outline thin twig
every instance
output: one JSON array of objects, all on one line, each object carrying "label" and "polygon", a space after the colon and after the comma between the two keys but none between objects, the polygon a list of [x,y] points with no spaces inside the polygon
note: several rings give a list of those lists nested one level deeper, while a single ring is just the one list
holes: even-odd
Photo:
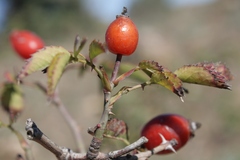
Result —
[{"label": "thin twig", "polygon": [[[113,81],[116,79],[119,69],[121,63],[122,55],[118,54],[116,58],[114,69],[113,69],[111,78],[110,82],[112,82],[111,87],[111,89],[109,90],[103,89],[104,97],[104,105],[102,115],[99,123],[95,126],[98,126],[93,128],[95,128],[95,131],[93,131],[94,135],[94,137],[93,137],[87,153],[87,158],[90,159],[96,159],[99,155],[100,154],[99,150],[101,146],[105,129],[109,118],[109,115],[111,112],[112,105],[109,102],[109,101],[111,97],[111,93],[110,91],[114,86]],[[102,79],[104,78],[101,72],[100,74],[99,71],[96,70],[100,79]],[[95,69],[96,69],[96,67],[92,68]]]},{"label": "thin twig", "polygon": [[93,128],[95,128],[95,131],[93,131],[95,134],[93,138],[89,147],[87,155],[88,159],[94,159],[99,156],[99,150],[102,142],[105,129],[109,118],[109,114],[111,111],[111,106],[109,106],[109,100],[111,96],[111,92],[104,91],[104,107],[102,115],[99,123],[95,126],[98,126]]},{"label": "thin twig", "polygon": [[111,159],[116,158],[120,156],[124,155],[135,149],[139,147],[145,143],[149,141],[148,140],[146,137],[142,137],[135,142],[129,145],[122,149],[115,151],[109,152],[108,154]]},{"label": "thin twig", "polygon": [[[76,140],[77,147],[80,152],[86,152],[86,151],[83,139],[81,135],[82,135],[79,127],[77,123],[74,119],[70,114],[66,108],[66,107],[61,100],[58,93],[58,88],[56,88],[55,92],[51,100],[52,100],[53,104],[57,107],[67,123],[71,130]],[[38,82],[33,83],[27,83],[25,82],[23,83],[32,86],[36,86],[40,89],[46,94],[47,94],[47,88],[45,86]]]},{"label": "thin twig", "polygon": [[34,160],[32,153],[32,152],[29,145],[21,133],[14,129],[12,125],[9,125],[8,128],[15,134],[18,139],[21,146],[24,151],[25,155],[25,159],[28,160]]},{"label": "thin twig", "polygon": [[53,99],[52,99],[54,104],[57,106],[60,112],[64,118],[65,120],[68,124],[72,131],[72,133],[73,133],[76,140],[77,148],[78,146],[79,151],[83,153],[86,152],[84,143],[83,139],[81,135],[82,135],[80,131],[80,129],[77,123],[70,114],[66,108],[66,107],[61,100],[58,93],[58,90],[56,89]]},{"label": "thin twig", "polygon": [[119,69],[121,63],[122,55],[118,54],[116,58],[115,64],[114,67],[111,78],[111,82],[112,82],[116,79]]},{"label": "thin twig", "polygon": [[125,94],[129,93],[131,91],[141,88],[143,88],[143,84],[139,84],[132,87],[129,87],[125,86],[120,89],[115,95],[111,97],[110,101],[110,105],[112,105]]}]

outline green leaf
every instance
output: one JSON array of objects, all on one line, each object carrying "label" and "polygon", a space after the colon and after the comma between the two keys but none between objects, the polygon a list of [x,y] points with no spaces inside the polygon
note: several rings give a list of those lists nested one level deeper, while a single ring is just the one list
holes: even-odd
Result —
[{"label": "green leaf", "polygon": [[128,128],[126,123],[122,120],[120,120],[116,118],[113,118],[109,120],[106,126],[104,134],[105,137],[113,139],[120,140],[127,144],[128,145],[129,143],[128,138],[129,140],[128,135]]},{"label": "green leaf", "polygon": [[49,65],[55,56],[56,55],[59,53],[63,53],[70,56],[70,54],[67,50],[62,47],[58,46],[48,46],[40,50],[33,54],[31,58],[27,60],[26,64],[23,67],[18,76],[18,79],[21,79],[30,74],[34,72],[46,69]]},{"label": "green leaf", "polygon": [[19,113],[23,110],[24,106],[23,94],[22,93],[20,88],[17,84],[13,83],[5,83],[3,87],[3,89],[1,95],[1,104],[3,108],[9,115],[11,121],[14,121]]},{"label": "green leaf", "polygon": [[182,87],[182,83],[180,79],[173,73],[166,68],[163,68],[165,67],[159,65],[157,62],[151,61],[143,61],[139,63],[139,66],[143,72],[147,74],[150,78],[150,82],[153,84],[157,84],[161,85],[170,90],[176,94],[180,97],[183,97],[184,95],[184,91]]},{"label": "green leaf", "polygon": [[199,63],[190,65],[186,65],[178,69],[174,72],[182,81],[187,83],[191,83],[209,86],[225,89],[231,89],[229,85],[226,83],[231,80],[232,80],[233,77],[230,71],[223,63],[219,62],[215,63],[207,62],[201,62],[203,63]]},{"label": "green leaf", "polygon": [[103,44],[95,40],[93,41],[92,42],[89,47],[89,57],[91,62],[92,62],[94,58],[101,54],[105,52],[105,48],[104,48]]},{"label": "green leaf", "polygon": [[50,64],[47,71],[48,83],[48,91],[47,91],[50,96],[54,93],[56,86],[65,68],[65,67],[68,63],[70,58],[70,54],[65,53],[67,52],[63,52],[55,55]]}]

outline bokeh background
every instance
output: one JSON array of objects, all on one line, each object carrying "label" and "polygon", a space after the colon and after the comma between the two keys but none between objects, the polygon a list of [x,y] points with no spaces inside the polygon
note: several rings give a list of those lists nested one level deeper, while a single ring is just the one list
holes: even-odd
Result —
[{"label": "bokeh background", "polygon": [[[185,160],[189,159],[198,160],[240,160],[240,149],[240,117],[239,100],[240,92],[239,88],[240,34],[240,0],[166,0],[158,1],[150,0],[146,1],[142,0],[129,1],[125,0],[111,1],[103,0],[99,1],[95,0],[82,1],[68,0],[0,0],[0,75],[4,75],[5,71],[18,72],[24,64],[23,60],[15,54],[9,43],[9,35],[12,29],[25,29],[33,31],[41,37],[47,45],[60,45],[72,51],[74,38],[78,34],[82,37],[88,37],[88,43],[82,52],[86,55],[88,51],[87,45],[94,39],[104,42],[105,31],[110,22],[115,19],[116,15],[121,13],[123,5],[128,7],[129,15],[138,27],[140,36],[139,44],[135,54],[130,57],[124,57],[122,61],[137,64],[142,60],[154,60],[173,71],[182,65],[206,61],[214,62],[223,61],[230,69],[235,79],[229,83],[233,86],[231,91],[197,85],[183,84],[191,93],[185,96],[183,104],[178,97],[169,91],[159,86],[149,86],[143,91],[139,90],[130,93],[118,101],[113,110],[117,118],[124,120],[128,123],[131,142],[137,140],[142,127],[150,118],[163,113],[177,113],[191,119],[202,123],[202,128],[196,133],[196,137],[176,154],[164,156],[154,156],[150,159],[175,160]],[[99,81],[94,72],[90,72],[81,77],[78,70],[72,70],[65,73],[59,84],[60,97],[71,114],[78,121],[87,149],[92,137],[87,132],[87,128],[95,126],[101,116],[103,96],[99,89]],[[68,147],[72,149],[76,149],[75,141],[69,128],[57,108],[49,103],[44,95],[34,88],[23,86],[25,101],[25,109],[14,126],[26,137],[24,127],[27,118],[32,118],[47,136],[59,145]],[[0,159],[15,159],[17,154],[24,154],[15,135],[5,128],[0,128]],[[48,159],[55,159],[54,155],[36,143],[29,141],[35,160]],[[106,140],[102,147],[102,152],[122,148],[123,144],[114,140]],[[39,81],[46,84],[46,77],[41,73],[35,73],[24,80],[29,81]],[[4,111],[0,108],[0,120],[8,123],[8,118]],[[100,57],[105,60],[114,61],[115,56],[111,54],[106,54]],[[132,80],[127,80],[123,85],[131,86],[138,83]],[[3,76],[0,76],[0,80],[4,81]]]}]

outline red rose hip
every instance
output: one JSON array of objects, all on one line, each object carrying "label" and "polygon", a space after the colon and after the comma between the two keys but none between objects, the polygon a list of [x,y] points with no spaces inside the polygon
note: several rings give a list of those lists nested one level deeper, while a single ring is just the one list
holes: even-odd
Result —
[{"label": "red rose hip", "polygon": [[[174,139],[177,140],[177,145],[173,146],[174,149],[177,150],[184,146],[190,138],[194,136],[194,131],[200,127],[199,123],[189,121],[189,120],[182,116],[175,114],[164,114],[156,117],[149,121],[143,128],[141,132],[141,136],[145,136],[149,141],[143,146],[150,150],[156,147],[162,143],[162,138],[158,134],[162,134],[166,140],[170,140]],[[157,154],[161,154],[172,153],[172,151],[170,150],[165,150],[160,152]]]},{"label": "red rose hip", "polygon": [[137,28],[133,22],[128,16],[124,15],[119,15],[109,26],[106,32],[105,36],[105,40],[109,51],[114,54],[118,54],[127,56],[132,54],[136,49],[138,42],[138,37],[139,37]]},{"label": "red rose hip", "polygon": [[38,50],[44,47],[44,43],[41,38],[36,35],[33,33],[29,31],[25,30],[16,30],[12,32],[11,31],[10,37],[10,41],[12,46],[19,56],[20,56],[25,59],[26,59],[30,58],[32,54],[36,52]]}]

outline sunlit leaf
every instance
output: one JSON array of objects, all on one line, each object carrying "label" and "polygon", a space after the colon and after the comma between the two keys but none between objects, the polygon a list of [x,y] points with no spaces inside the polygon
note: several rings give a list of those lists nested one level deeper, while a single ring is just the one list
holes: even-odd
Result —
[{"label": "sunlit leaf", "polygon": [[48,78],[48,95],[52,95],[54,92],[57,84],[64,70],[66,65],[68,64],[70,57],[70,55],[64,52],[62,53],[58,53],[52,60],[48,68],[47,74]]},{"label": "sunlit leaf", "polygon": [[70,56],[70,54],[67,50],[62,47],[58,46],[48,46],[44,48],[40,50],[39,50],[35,53],[34,53],[30,59],[28,59],[26,63],[23,67],[18,76],[18,79],[21,79],[30,74],[34,72],[43,70],[47,68],[55,56],[59,53],[63,53]]},{"label": "sunlit leaf", "polygon": [[170,90],[176,94],[180,97],[182,97],[184,96],[184,92],[182,87],[182,83],[180,79],[173,73],[166,68],[162,66],[160,66],[157,62],[151,61],[143,61],[139,63],[139,66],[143,72],[145,72],[150,78],[150,82],[153,84],[157,84],[161,85]]},{"label": "sunlit leaf", "polygon": [[129,144],[128,139],[128,129],[127,125],[124,121],[114,118],[113,118],[109,120],[106,127],[104,134],[104,136],[110,138],[120,140],[127,144]]},{"label": "sunlit leaf", "polygon": [[96,57],[101,54],[105,52],[105,48],[104,48],[103,44],[95,40],[93,41],[92,42],[89,47],[89,57],[91,61]]},{"label": "sunlit leaf", "polygon": [[187,83],[191,83],[209,86],[225,89],[231,89],[229,85],[226,83],[231,80],[232,80],[233,77],[230,71],[223,63],[219,62],[215,63],[207,62],[201,62],[203,63],[199,63],[190,65],[186,65],[178,69],[174,72],[182,81]]}]

